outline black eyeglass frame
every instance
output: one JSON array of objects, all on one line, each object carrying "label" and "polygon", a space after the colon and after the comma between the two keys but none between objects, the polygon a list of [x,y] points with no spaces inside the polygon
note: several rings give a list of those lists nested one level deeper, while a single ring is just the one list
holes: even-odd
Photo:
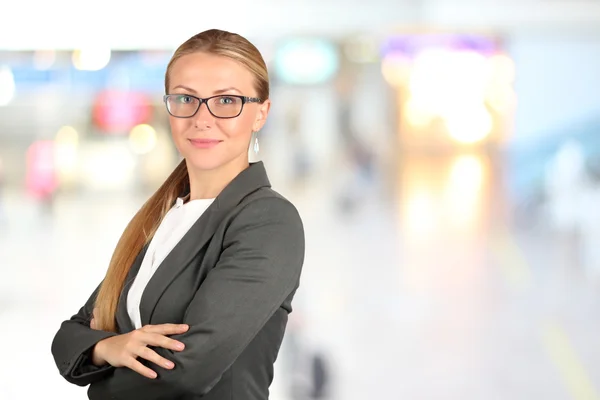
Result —
[{"label": "black eyeglass frame", "polygon": [[[201,98],[196,96],[185,94],[168,94],[163,96],[163,100],[165,104],[168,113],[172,116],[176,118],[190,118],[194,116],[198,111],[203,103],[205,103],[208,110],[215,118],[224,119],[238,118],[241,114],[246,103],[263,103],[262,99],[256,97],[252,97],[237,95],[224,95],[224,94],[212,96],[207,98]],[[218,97],[232,97],[241,99],[242,103],[239,113],[235,116],[225,117],[218,116],[213,113],[208,104],[208,101],[212,99]],[[179,116],[173,115],[169,109],[168,103],[168,99],[173,96],[184,96],[193,98],[198,100],[198,105],[195,111],[191,115],[182,117],[183,116]]]}]

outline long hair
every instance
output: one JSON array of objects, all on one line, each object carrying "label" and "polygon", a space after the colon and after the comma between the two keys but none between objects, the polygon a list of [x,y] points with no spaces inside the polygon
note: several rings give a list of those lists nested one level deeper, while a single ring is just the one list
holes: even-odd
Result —
[{"label": "long hair", "polygon": [[[143,248],[152,238],[163,218],[178,196],[184,195],[189,186],[189,176],[184,159],[175,169],[166,180],[133,217],[125,229],[112,255],[106,275],[102,283],[95,301],[95,309],[94,316],[97,329],[113,332],[117,331],[115,316],[120,295],[125,284],[125,280],[135,259]],[[204,52],[229,58],[234,60],[245,66],[255,77],[254,85],[258,95],[263,101],[269,98],[269,82],[267,68],[262,56],[256,47],[242,36],[222,30],[212,29],[195,35],[179,46],[173,55],[167,67],[165,77],[165,93],[169,93],[169,78],[171,69],[177,60],[186,55],[198,52]]]}]

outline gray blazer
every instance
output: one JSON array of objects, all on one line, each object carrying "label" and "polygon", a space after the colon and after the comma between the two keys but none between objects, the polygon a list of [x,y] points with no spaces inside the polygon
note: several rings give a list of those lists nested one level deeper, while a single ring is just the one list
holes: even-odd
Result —
[{"label": "gray blazer", "polygon": [[[89,399],[157,400],[161,399],[250,400],[268,399],[270,384],[273,378],[273,367],[282,341],[293,296],[297,289],[304,259],[305,243],[303,225],[296,208],[287,200],[271,188],[262,162],[258,162],[243,171],[227,186],[160,265],[143,293],[140,308],[142,324],[185,323],[191,326],[185,334],[171,336],[185,344],[185,351],[175,352],[161,348],[154,348],[159,354],[175,363],[175,369],[167,370],[144,360],[144,364],[157,372],[158,379],[148,379],[127,368],[97,367],[91,363],[91,352],[95,343],[116,334],[91,329],[89,324],[98,288],[78,313],[62,323],[52,342],[52,353],[61,375],[69,382],[81,386],[89,385],[88,393]],[[116,317],[119,333],[127,333],[134,330],[126,309],[126,295],[144,257],[147,245],[134,261],[121,296]]]}]

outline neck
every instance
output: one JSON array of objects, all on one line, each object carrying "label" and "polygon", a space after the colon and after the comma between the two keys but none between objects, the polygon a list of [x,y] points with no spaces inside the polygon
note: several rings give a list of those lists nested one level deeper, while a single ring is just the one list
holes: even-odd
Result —
[{"label": "neck", "polygon": [[235,177],[249,166],[248,158],[237,160],[236,159],[226,164],[211,170],[202,170],[194,169],[189,163],[187,164],[190,183],[190,193],[189,200],[206,199],[216,198],[219,194]]}]

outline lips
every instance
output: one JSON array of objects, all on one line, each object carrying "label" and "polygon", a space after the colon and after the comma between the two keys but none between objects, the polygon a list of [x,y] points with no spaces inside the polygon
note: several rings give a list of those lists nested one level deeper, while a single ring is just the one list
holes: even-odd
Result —
[{"label": "lips", "polygon": [[189,139],[190,143],[195,147],[200,148],[211,148],[217,145],[222,142],[221,140],[211,139]]}]

